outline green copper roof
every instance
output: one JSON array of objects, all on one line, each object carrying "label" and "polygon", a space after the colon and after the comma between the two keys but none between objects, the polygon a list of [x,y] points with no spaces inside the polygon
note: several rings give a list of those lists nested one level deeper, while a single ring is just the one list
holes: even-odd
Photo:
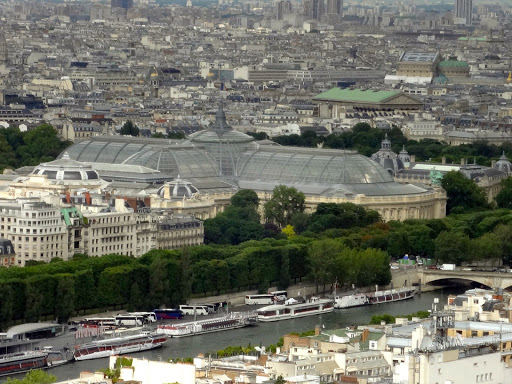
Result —
[{"label": "green copper roof", "polygon": [[386,100],[391,97],[399,95],[401,93],[398,91],[375,91],[371,90],[349,89],[342,89],[336,87],[315,96],[313,99],[318,100],[346,101],[349,102],[376,103],[382,102]]},{"label": "green copper roof", "polygon": [[457,39],[460,41],[487,41],[487,37],[461,37]]},{"label": "green copper roof", "polygon": [[71,220],[71,218],[80,218],[82,221],[84,217],[81,212],[75,207],[71,207],[69,208],[61,208],[61,210],[62,216],[66,224],[66,226],[70,226],[72,225]]},{"label": "green copper roof", "polygon": [[453,60],[446,60],[439,63],[440,68],[441,67],[467,67],[469,66],[467,62],[463,61]]}]

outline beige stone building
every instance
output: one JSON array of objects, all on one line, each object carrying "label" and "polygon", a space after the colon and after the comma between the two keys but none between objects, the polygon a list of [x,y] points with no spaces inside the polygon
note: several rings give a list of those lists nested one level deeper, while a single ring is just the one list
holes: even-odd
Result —
[{"label": "beige stone building", "polygon": [[[107,136],[92,137],[77,143],[68,149],[69,156],[77,161],[86,163],[97,169],[102,178],[107,178],[115,196],[151,196],[151,208],[169,209],[178,214],[192,215],[200,219],[212,217],[223,211],[231,196],[241,189],[255,190],[263,204],[269,199],[275,186],[284,185],[296,188],[305,194],[307,210],[313,212],[318,204],[324,202],[352,202],[378,211],[385,220],[404,220],[410,218],[441,218],[445,216],[446,194],[438,188],[397,183],[386,169],[374,161],[353,151],[272,146],[268,141],[255,141],[252,137],[232,129],[226,121],[224,112],[220,110],[217,114],[216,121],[207,129],[191,135],[187,140],[175,141]],[[387,98],[405,98],[418,104],[414,98],[392,92]],[[110,168],[103,165],[107,162],[111,162]],[[135,174],[136,169],[147,170]]]}]

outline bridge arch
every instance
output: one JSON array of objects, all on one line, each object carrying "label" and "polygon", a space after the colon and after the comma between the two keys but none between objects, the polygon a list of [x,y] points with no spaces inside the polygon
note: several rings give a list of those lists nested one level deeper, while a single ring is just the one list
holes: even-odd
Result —
[{"label": "bridge arch", "polygon": [[458,282],[473,283],[478,284],[487,288],[490,289],[495,288],[490,286],[483,281],[485,279],[471,278],[452,277],[441,276],[433,279],[428,279],[427,284],[436,283],[440,283],[444,281],[449,282],[447,281],[454,282]]},{"label": "bridge arch", "polygon": [[487,272],[465,271],[458,270],[452,271],[430,270],[417,271],[420,278],[423,285],[444,280],[457,280],[473,282],[491,288],[498,288],[507,289],[512,287],[512,273]]}]

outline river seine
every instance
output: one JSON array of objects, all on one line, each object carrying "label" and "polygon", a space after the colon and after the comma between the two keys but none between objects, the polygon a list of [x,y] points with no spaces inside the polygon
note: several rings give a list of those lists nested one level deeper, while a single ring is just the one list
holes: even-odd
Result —
[{"label": "river seine", "polygon": [[[332,313],[319,316],[312,316],[298,319],[288,320],[271,323],[258,323],[257,326],[228,331],[175,339],[169,339],[163,348],[145,352],[133,354],[134,357],[165,361],[170,358],[183,357],[194,357],[200,353],[211,352],[224,348],[230,345],[240,345],[245,346],[250,344],[254,346],[275,344],[281,336],[289,332],[302,332],[312,329],[317,325],[321,325],[328,329],[342,328],[353,325],[367,324],[373,315],[387,313],[393,315],[405,315],[422,310],[430,310],[434,298],[438,297],[442,304],[446,303],[448,294],[460,293],[464,290],[448,289],[422,293],[409,300],[379,305],[360,307],[342,310],[336,310]],[[81,371],[94,371],[108,366],[108,358],[94,360],[77,362],[76,361],[47,371],[57,377],[58,381],[77,378]],[[244,307],[236,307],[235,310],[251,310],[255,307]],[[60,344],[48,340],[48,344],[56,346]],[[70,345],[77,343],[74,339],[69,339]]]}]

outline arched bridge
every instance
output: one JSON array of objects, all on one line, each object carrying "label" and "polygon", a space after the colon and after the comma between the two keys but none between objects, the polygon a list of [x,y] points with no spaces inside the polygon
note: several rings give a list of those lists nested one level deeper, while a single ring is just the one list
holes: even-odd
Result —
[{"label": "arched bridge", "polygon": [[467,271],[457,270],[453,271],[433,270],[426,269],[424,270],[418,270],[418,277],[423,285],[433,282],[445,279],[458,279],[465,280],[482,284],[491,288],[500,288],[505,289],[512,286],[512,273],[485,272]]}]

